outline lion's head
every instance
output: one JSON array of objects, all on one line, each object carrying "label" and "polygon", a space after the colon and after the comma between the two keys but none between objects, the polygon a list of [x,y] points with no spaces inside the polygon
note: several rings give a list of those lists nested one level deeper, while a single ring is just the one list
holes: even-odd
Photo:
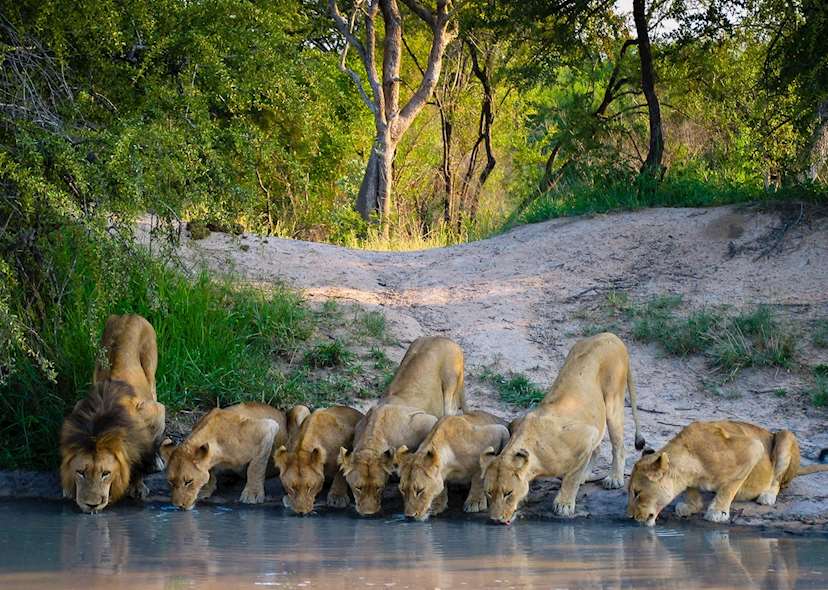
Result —
[{"label": "lion's head", "polygon": [[380,453],[373,450],[365,449],[355,452],[350,452],[342,446],[338,458],[338,463],[342,472],[354,495],[356,507],[359,514],[364,516],[374,514],[380,511],[383,492],[390,474],[393,473],[393,451],[388,449]]},{"label": "lion's head", "polygon": [[652,452],[643,456],[634,466],[629,482],[627,515],[648,526],[654,526],[657,518],[660,513],[676,496],[673,479],[668,475],[670,464],[669,458],[666,452],[662,451],[657,453]]},{"label": "lion's head", "polygon": [[288,451],[284,445],[275,451],[273,458],[279,472],[282,485],[286,493],[285,504],[296,512],[303,515],[310,513],[313,509],[315,499],[324,485],[325,479],[325,465],[327,454],[324,448],[316,447],[311,450]]},{"label": "lion's head", "polygon": [[444,491],[444,483],[441,471],[440,457],[433,448],[413,453],[404,445],[395,452],[394,462],[397,466],[400,476],[399,488],[403,497],[406,516],[423,521],[428,519],[432,502]]},{"label": "lion's head", "polygon": [[139,453],[129,435],[134,429],[134,420],[129,411],[130,404],[136,403],[134,391],[130,385],[119,381],[107,381],[94,385],[89,395],[78,403],[63,423],[60,440],[61,463],[60,474],[64,497],[73,498],[83,512],[95,513],[118,500],[124,495],[130,483],[131,465],[139,459]]},{"label": "lion's head", "polygon": [[526,449],[508,450],[499,455],[492,447],[488,447],[480,457],[480,462],[484,491],[489,503],[489,515],[491,519],[504,524],[510,524],[521,501],[527,496],[531,479],[529,472],[529,453]]},{"label": "lion's head", "polygon": [[167,466],[167,478],[171,493],[171,503],[182,510],[191,510],[194,506],[201,490],[210,481],[210,471],[209,462],[211,450],[209,443],[194,445],[186,441],[178,447],[171,440],[166,439],[160,448],[160,452]]}]

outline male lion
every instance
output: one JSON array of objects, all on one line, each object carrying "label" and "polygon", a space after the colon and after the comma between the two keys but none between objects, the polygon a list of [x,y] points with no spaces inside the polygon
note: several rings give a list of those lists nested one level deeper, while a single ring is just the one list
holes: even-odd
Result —
[{"label": "male lion", "polygon": [[473,411],[460,416],[446,416],[440,419],[430,433],[415,452],[410,452],[405,445],[397,449],[394,459],[400,475],[399,488],[404,500],[406,516],[422,521],[427,520],[430,514],[437,515],[444,511],[448,505],[447,483],[470,485],[470,490],[464,504],[464,512],[479,512],[486,509],[487,501],[483,491],[479,460],[481,452],[489,446],[499,451],[509,439],[509,431],[504,420],[484,411]]},{"label": "male lion", "polygon": [[393,458],[395,449],[400,446],[417,447],[441,416],[458,414],[465,409],[463,384],[464,360],[462,350],[455,342],[443,337],[422,337],[413,342],[406,353],[385,395],[365,416],[357,425],[353,453],[341,446],[339,453],[338,463],[354,495],[357,512],[362,515],[371,515],[380,510],[382,493],[393,470]]},{"label": "male lion", "polygon": [[355,428],[363,414],[357,410],[344,406],[335,406],[316,410],[302,421],[297,432],[291,435],[288,447],[282,446],[276,449],[273,458],[286,494],[283,499],[284,505],[302,515],[310,513],[313,509],[315,499],[326,482],[332,482],[327,497],[327,505],[336,508],[345,508],[349,505],[348,486],[337,464],[337,453],[341,447],[352,448]]},{"label": "male lion", "polygon": [[612,447],[612,464],[610,473],[602,482],[607,489],[623,487],[624,448],[623,443],[625,385],[629,389],[635,428],[636,448],[643,448],[644,441],[639,432],[636,390],[632,376],[627,349],[618,337],[607,332],[579,341],[574,345],[553,385],[539,406],[525,415],[516,425],[511,439],[499,455],[493,448],[488,449],[479,457],[492,520],[507,524],[511,522],[519,504],[528,494],[530,481],[538,477],[562,477],[561,487],[553,503],[554,512],[563,516],[573,516],[578,488],[587,478],[590,464],[608,428]]},{"label": "male lion", "polygon": [[78,402],[63,424],[60,439],[61,466],[60,473],[64,497],[73,498],[83,512],[94,513],[119,500],[126,494],[141,499],[147,495],[147,489],[142,480],[143,474],[151,470],[165,425],[165,407],[156,400],[155,373],[157,364],[156,332],[146,319],[137,315],[111,316],[107,320],[101,343],[107,357],[97,363],[93,375],[93,387],[87,397]]},{"label": "male lion", "polygon": [[754,500],[760,504],[775,505],[777,494],[797,476],[828,470],[828,465],[800,466],[800,452],[797,440],[790,431],[784,430],[774,433],[749,423],[734,421],[716,421],[712,422],[694,422],[686,427],[659,451],[646,454],[635,464],[630,480],[628,494],[628,516],[648,526],[654,526],[659,513],[678,495],[685,491],[685,501],[676,505],[676,514],[684,518],[700,511],[703,505],[701,491],[715,491],[715,496],[708,506],[704,518],[713,522],[729,522],[731,502]]},{"label": "male lion", "polygon": [[161,448],[161,453],[167,465],[167,474],[172,503],[180,509],[189,510],[193,508],[197,500],[209,497],[216,489],[216,471],[246,472],[246,483],[239,500],[244,503],[262,503],[265,497],[264,483],[273,449],[286,442],[288,435],[287,420],[283,412],[266,404],[253,402],[245,402],[222,409],[216,407],[199,420],[186,440],[179,447],[167,438]]}]

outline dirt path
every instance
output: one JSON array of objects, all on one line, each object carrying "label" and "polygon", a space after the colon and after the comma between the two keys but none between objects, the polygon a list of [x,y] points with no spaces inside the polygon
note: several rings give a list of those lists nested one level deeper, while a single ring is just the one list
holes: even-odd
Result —
[{"label": "dirt path", "polygon": [[[663,209],[555,221],[520,227],[491,239],[453,247],[414,252],[391,253],[351,250],[330,245],[252,236],[232,237],[216,233],[201,241],[187,241],[182,251],[187,261],[205,263],[214,270],[231,271],[251,281],[266,284],[279,280],[302,290],[310,300],[338,299],[383,311],[401,345],[388,356],[398,361],[410,341],[423,334],[443,334],[460,342],[467,356],[469,404],[511,417],[522,410],[501,403],[492,388],[477,378],[484,366],[524,373],[543,387],[550,383],[583,326],[575,316],[602,301],[608,291],[621,291],[638,300],[665,294],[681,294],[688,305],[773,305],[798,322],[828,316],[828,220],[797,208],[765,212],[747,208]],[[709,371],[702,359],[669,357],[656,346],[640,344],[627,337],[639,386],[639,406],[644,407],[642,429],[651,445],[659,446],[694,419],[735,418],[752,421],[773,429],[790,428],[800,437],[806,461],[828,445],[827,412],[816,408],[800,393],[807,381],[805,371],[745,370],[729,387],[727,396],[711,394],[703,385]],[[745,504],[741,519],[828,521],[828,473],[795,480],[780,507],[765,517],[763,507]],[[811,365],[828,362],[828,351],[811,347],[805,334],[799,356]],[[771,394],[777,387],[792,393],[781,398]],[[632,427],[627,427],[627,449],[632,449]],[[605,440],[604,460],[608,460],[609,448]],[[629,454],[628,472],[636,456]],[[597,495],[587,488],[589,499]]]}]

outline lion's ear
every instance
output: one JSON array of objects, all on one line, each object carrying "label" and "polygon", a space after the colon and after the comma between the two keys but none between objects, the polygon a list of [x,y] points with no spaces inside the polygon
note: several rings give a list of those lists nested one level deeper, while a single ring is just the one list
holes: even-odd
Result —
[{"label": "lion's ear", "polygon": [[382,467],[385,472],[390,475],[395,472],[394,463],[394,450],[389,448],[385,450],[381,457]]},{"label": "lion's ear", "polygon": [[433,448],[430,448],[425,455],[426,459],[429,463],[429,464],[433,466],[439,464],[439,455],[435,452]]},{"label": "lion's ear", "polygon": [[658,481],[662,479],[666,473],[669,467],[669,456],[664,452],[660,452],[649,466],[649,468],[644,471],[645,475],[652,481]]},{"label": "lion's ear", "polygon": [[528,466],[529,460],[530,455],[528,449],[521,448],[515,452],[513,456],[517,467],[521,469]]},{"label": "lion's ear", "polygon": [[343,447],[341,447],[337,458],[337,462],[343,474],[343,475],[347,476],[353,468],[352,463],[352,459],[351,455],[347,449]]},{"label": "lion's ear", "polygon": [[274,451],[273,456],[273,460],[274,464],[281,474],[284,470],[286,465],[287,453],[287,448],[283,445]]},{"label": "lion's ear", "polygon": [[326,459],[326,453],[324,449],[316,447],[311,451],[311,460],[314,465],[320,467],[323,465]]},{"label": "lion's ear", "polygon": [[395,469],[399,469],[405,457],[410,455],[410,451],[406,445],[402,445],[396,449],[393,460]]},{"label": "lion's ear", "polygon": [[479,463],[481,471],[481,476],[485,476],[486,471],[498,455],[494,448],[490,446],[484,450],[479,459]]},{"label": "lion's ear", "polygon": [[169,438],[165,438],[161,445],[159,449],[159,453],[165,464],[169,466],[169,461],[172,454],[176,447],[176,445],[173,440]]},{"label": "lion's ear", "polygon": [[206,460],[210,454],[210,447],[209,443],[205,443],[195,449],[194,453],[194,457],[195,461],[200,462]]}]

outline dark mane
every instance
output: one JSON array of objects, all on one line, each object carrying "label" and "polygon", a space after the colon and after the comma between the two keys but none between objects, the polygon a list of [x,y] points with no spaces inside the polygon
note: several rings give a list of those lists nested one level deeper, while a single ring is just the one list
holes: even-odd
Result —
[{"label": "dark mane", "polygon": [[77,451],[93,453],[96,449],[98,441],[107,435],[119,431],[127,432],[133,425],[133,420],[122,402],[126,398],[130,398],[136,395],[131,385],[121,381],[104,381],[93,386],[87,397],[80,401],[65,421],[61,436],[61,447],[65,449],[73,449]]}]

